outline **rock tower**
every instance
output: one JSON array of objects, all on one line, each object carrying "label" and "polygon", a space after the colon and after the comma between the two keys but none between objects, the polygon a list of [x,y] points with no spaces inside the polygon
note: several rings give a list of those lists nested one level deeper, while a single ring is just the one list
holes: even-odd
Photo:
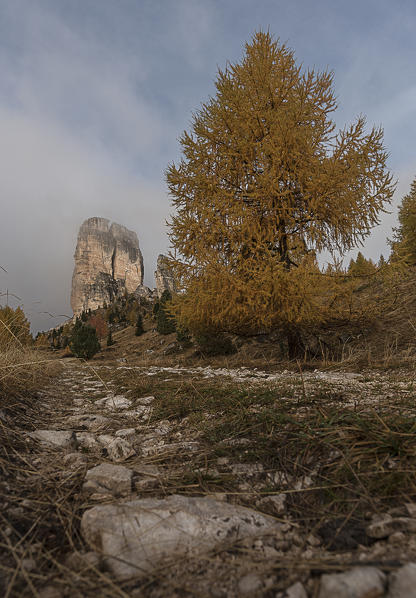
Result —
[{"label": "rock tower", "polygon": [[136,233],[116,223],[110,224],[109,219],[94,217],[85,221],[80,227],[75,254],[75,266],[72,279],[71,300],[71,306],[75,316],[87,309],[96,309],[105,303],[109,303],[115,298],[125,292],[132,293],[143,283],[144,270],[143,259]]},{"label": "rock tower", "polygon": [[177,290],[173,274],[168,264],[168,259],[164,254],[159,254],[157,262],[157,268],[154,275],[155,277],[156,289],[158,297],[160,298],[164,291],[167,290],[172,294],[176,293]]}]

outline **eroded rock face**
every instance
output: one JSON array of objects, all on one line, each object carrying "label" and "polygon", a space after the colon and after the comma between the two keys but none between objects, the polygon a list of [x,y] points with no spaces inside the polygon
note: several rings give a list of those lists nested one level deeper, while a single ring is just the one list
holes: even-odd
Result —
[{"label": "eroded rock face", "polygon": [[159,298],[160,298],[165,290],[167,290],[171,293],[175,293],[177,289],[173,275],[173,274],[168,265],[168,258],[162,254],[159,254],[157,262],[157,269],[155,272],[155,279],[157,294]]},{"label": "eroded rock face", "polygon": [[87,309],[96,309],[102,306],[105,302],[109,303],[116,297],[126,292],[131,293],[136,291],[137,287],[142,285],[144,273],[143,260],[136,233],[116,223],[111,224],[108,219],[95,217],[87,220],[80,226],[75,254],[75,266],[72,279],[71,306],[76,315]]}]

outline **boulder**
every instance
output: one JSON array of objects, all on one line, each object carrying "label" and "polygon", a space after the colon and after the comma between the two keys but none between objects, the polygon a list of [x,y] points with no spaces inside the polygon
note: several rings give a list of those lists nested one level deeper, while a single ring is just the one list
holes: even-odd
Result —
[{"label": "boulder", "polygon": [[118,579],[125,579],[146,574],[160,566],[162,561],[173,557],[184,556],[189,552],[208,551],[224,541],[230,542],[247,537],[272,534],[280,528],[280,524],[272,518],[250,509],[221,502],[205,497],[189,497],[173,495],[163,499],[140,499],[116,505],[100,505],[86,511],[82,517],[81,530],[85,539],[90,546],[104,556],[106,564]]}]

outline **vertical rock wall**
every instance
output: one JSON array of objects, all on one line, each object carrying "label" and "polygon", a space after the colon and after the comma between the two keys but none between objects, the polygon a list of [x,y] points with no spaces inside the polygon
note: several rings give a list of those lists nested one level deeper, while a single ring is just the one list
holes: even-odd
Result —
[{"label": "vertical rock wall", "polygon": [[95,217],[87,220],[80,226],[75,254],[75,266],[72,279],[71,300],[71,307],[76,316],[84,310],[97,308],[112,301],[115,297],[126,292],[133,293],[143,282],[144,271],[143,260],[136,233],[116,223],[110,225],[110,221],[104,218]]},{"label": "vertical rock wall", "polygon": [[174,294],[177,290],[175,282],[172,271],[169,269],[167,257],[162,254],[159,254],[157,262],[157,269],[155,272],[155,279],[157,294],[159,298],[160,298],[164,291],[167,290]]}]

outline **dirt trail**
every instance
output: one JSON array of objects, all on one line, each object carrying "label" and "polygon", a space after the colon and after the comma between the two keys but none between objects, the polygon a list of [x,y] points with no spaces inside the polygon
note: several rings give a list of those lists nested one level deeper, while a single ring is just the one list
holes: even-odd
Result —
[{"label": "dirt trail", "polygon": [[[310,491],[318,484],[312,474],[291,478],[247,457],[246,437],[228,442],[234,456],[213,459],[197,428],[189,425],[188,417],[161,419],[155,415],[155,396],[139,396],[111,379],[116,372],[129,376],[129,366],[93,367],[65,360],[60,375],[39,393],[38,414],[32,430],[24,430],[26,453],[21,456],[26,465],[19,488],[10,492],[3,504],[3,543],[8,555],[0,565],[4,595],[49,598],[96,596],[98,587],[101,596],[207,596],[231,598],[241,596],[326,598],[322,573],[342,571],[358,565],[379,567],[380,574],[368,580],[379,588],[374,595],[388,597],[388,574],[410,561],[416,562],[416,506],[397,505],[396,512],[378,513],[376,521],[369,516],[367,525],[390,526],[386,532],[355,527],[346,520],[340,533],[330,520],[318,529],[295,517],[291,497]],[[358,396],[371,407],[387,408],[391,391],[408,397],[408,384],[399,379],[394,383],[379,375],[311,372],[300,376],[287,371],[273,374],[242,368],[232,371],[203,368],[131,368],[169,381],[170,376],[205,379],[226,378],[242,384],[277,384],[295,387],[300,399],[317,387],[330,401],[339,402],[342,389],[345,408],[354,408]],[[145,512],[159,515],[166,508],[173,519],[168,538],[186,522],[186,537],[179,535],[173,553],[152,552],[152,564],[138,556],[137,536],[130,536],[130,510],[135,521]],[[121,543],[106,543],[102,538],[115,537],[114,522],[124,530],[122,560],[133,559],[133,567],[144,568],[140,575],[131,575],[131,570],[119,566]],[[201,479],[228,481],[224,492],[212,492],[202,498]],[[218,540],[204,551],[194,550],[199,537],[209,538],[214,521]],[[255,532],[248,525],[243,534],[228,522],[234,517],[253,517]],[[166,543],[165,532],[153,522],[157,534],[151,540]],[[337,547],[328,548],[327,540],[339,535]],[[180,559],[182,540],[189,544]],[[309,409],[297,400],[299,413]],[[149,522],[141,518],[142,532]],[[100,521],[108,515],[112,523]],[[205,414],[208,420],[216,414]]]}]

